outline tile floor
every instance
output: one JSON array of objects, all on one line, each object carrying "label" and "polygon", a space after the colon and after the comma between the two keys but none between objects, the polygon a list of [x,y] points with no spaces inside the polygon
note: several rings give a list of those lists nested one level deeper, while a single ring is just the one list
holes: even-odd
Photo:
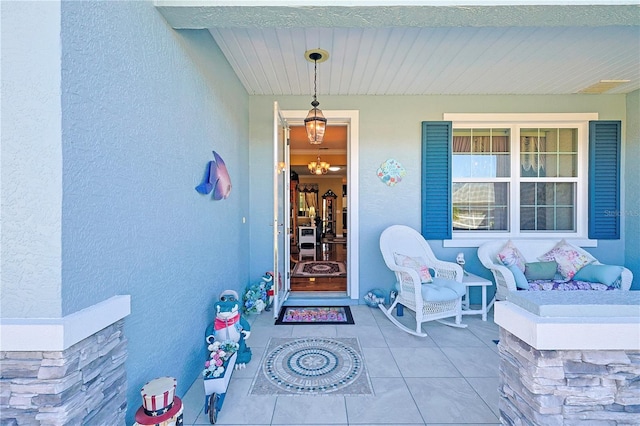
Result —
[{"label": "tile floor", "polygon": [[[463,316],[463,323],[469,324],[467,329],[459,329],[432,322],[422,325],[429,337],[419,338],[402,332],[389,321],[379,309],[360,305],[351,307],[355,325],[275,325],[270,312],[249,316],[251,335],[247,342],[253,353],[252,361],[244,369],[236,370],[231,378],[224,403],[218,414],[216,425],[430,425],[498,425],[498,349],[493,340],[498,339],[498,327],[493,323],[493,310],[484,323],[479,315]],[[249,396],[248,392],[270,337],[293,337],[297,336],[357,337],[363,350],[365,362],[374,390],[375,396]],[[208,415],[204,413],[205,394],[202,379],[198,378],[184,397],[184,425],[209,425]],[[404,316],[399,318],[403,323],[411,320],[411,312],[405,309]]]}]

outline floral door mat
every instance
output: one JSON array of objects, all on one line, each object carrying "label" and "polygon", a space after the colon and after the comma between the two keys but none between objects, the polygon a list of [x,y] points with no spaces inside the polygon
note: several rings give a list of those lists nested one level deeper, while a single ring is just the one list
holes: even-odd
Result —
[{"label": "floral door mat", "polygon": [[249,395],[317,395],[370,396],[374,395],[368,374],[365,367],[363,354],[357,338],[340,338],[309,337],[305,338],[271,338],[250,389]]},{"label": "floral door mat", "polygon": [[276,324],[296,325],[299,324],[354,324],[353,317],[349,306],[283,306],[275,323]]}]

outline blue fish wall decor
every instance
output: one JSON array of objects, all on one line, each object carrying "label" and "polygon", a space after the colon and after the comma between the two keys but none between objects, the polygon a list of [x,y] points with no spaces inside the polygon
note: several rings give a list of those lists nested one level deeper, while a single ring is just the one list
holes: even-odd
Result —
[{"label": "blue fish wall decor", "polygon": [[208,194],[213,190],[213,200],[219,200],[228,198],[232,187],[230,178],[225,164],[222,158],[213,150],[214,161],[208,161],[204,178],[201,184],[196,187],[196,191],[202,194]]}]

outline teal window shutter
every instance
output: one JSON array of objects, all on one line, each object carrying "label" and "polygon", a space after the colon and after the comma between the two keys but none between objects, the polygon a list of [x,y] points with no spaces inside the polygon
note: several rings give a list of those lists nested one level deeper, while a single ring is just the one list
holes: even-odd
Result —
[{"label": "teal window shutter", "polygon": [[589,121],[589,170],[588,183],[589,189],[588,226],[588,238],[593,239],[620,239],[620,166],[621,144],[621,121]]},{"label": "teal window shutter", "polygon": [[451,172],[452,156],[452,123],[440,121],[436,122],[424,121],[422,126],[422,234],[427,239],[452,239],[452,176]]}]

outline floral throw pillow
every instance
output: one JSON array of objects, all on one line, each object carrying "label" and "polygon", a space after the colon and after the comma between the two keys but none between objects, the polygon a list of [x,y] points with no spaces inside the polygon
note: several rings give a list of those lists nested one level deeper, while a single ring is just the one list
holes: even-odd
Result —
[{"label": "floral throw pillow", "polygon": [[430,283],[434,281],[431,275],[428,267],[425,263],[421,258],[412,257],[402,254],[394,253],[394,259],[397,265],[413,269],[417,272],[419,277],[422,283]]},{"label": "floral throw pillow", "polygon": [[504,265],[507,266],[516,265],[524,274],[525,268],[526,260],[522,254],[510,239],[497,255],[498,260]]},{"label": "floral throw pillow", "polygon": [[557,270],[565,280],[571,280],[580,269],[589,264],[595,261],[595,258],[583,252],[579,251],[575,247],[568,243],[563,239],[552,249],[538,258],[542,261],[556,261],[558,265]]}]

